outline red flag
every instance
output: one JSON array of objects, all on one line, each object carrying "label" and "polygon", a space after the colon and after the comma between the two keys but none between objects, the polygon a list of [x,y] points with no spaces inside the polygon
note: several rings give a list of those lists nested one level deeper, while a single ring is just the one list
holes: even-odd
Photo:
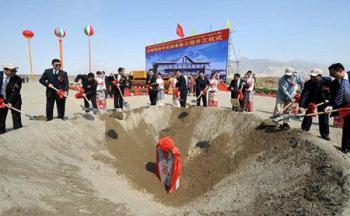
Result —
[{"label": "red flag", "polygon": [[176,33],[178,36],[182,38],[185,37],[183,29],[181,25],[179,24],[177,24]]}]

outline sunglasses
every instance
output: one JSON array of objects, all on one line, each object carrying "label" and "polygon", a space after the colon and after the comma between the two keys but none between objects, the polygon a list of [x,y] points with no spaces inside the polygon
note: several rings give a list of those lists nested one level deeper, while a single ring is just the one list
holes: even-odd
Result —
[{"label": "sunglasses", "polygon": [[53,66],[57,67],[61,67],[61,64],[56,64]]}]

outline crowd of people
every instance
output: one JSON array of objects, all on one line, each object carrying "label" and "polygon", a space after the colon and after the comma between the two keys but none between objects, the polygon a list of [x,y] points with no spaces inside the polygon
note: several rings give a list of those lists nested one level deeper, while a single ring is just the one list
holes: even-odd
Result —
[{"label": "crowd of people", "polygon": [[[168,80],[168,94],[172,95],[173,99],[173,105],[179,107],[186,107],[188,96],[195,96],[197,106],[212,107],[219,107],[219,99],[218,99],[220,79],[219,73],[214,73],[209,77],[205,76],[204,71],[199,71],[198,74],[194,74],[190,73],[185,75],[179,70],[172,74]],[[245,74],[243,79],[240,78],[240,74],[235,74],[231,84],[227,87],[230,92],[231,90],[231,99],[236,99],[238,94],[242,94],[242,96],[239,100],[241,105],[240,107],[232,107],[232,110],[252,112],[253,110],[253,98],[255,87],[255,78],[251,70]],[[165,105],[164,101],[165,83],[160,73],[156,75],[152,69],[150,69],[148,74],[146,83],[147,83],[151,105],[158,105],[160,106]]]},{"label": "crowd of people", "polygon": [[[313,116],[318,116],[320,137],[330,141],[329,116],[336,116],[340,114],[343,118],[343,131],[341,151],[346,153],[350,151],[350,84],[349,78],[350,72],[346,72],[342,63],[332,64],[329,68],[330,77],[324,76],[319,68],[311,70],[309,80],[305,82],[299,74],[292,68],[287,68],[284,74],[279,80],[273,119],[283,115],[282,126],[289,129],[290,114],[292,105],[297,103],[299,106],[298,113],[304,117],[300,128],[304,131],[309,131],[312,125]],[[95,73],[80,74],[73,80],[78,92],[75,97],[84,99],[84,110],[88,112],[93,111],[95,115],[99,113],[99,105],[106,105],[102,103],[109,96],[113,97],[114,108],[123,109],[125,105],[124,92],[126,88],[131,88],[131,82],[125,74],[125,68],[119,67],[117,73],[107,76],[102,70]],[[219,107],[219,91],[220,77],[218,73],[213,73],[210,77],[206,77],[204,71],[200,71],[196,76],[191,74],[185,75],[179,70],[168,79],[168,94],[173,95],[173,106],[186,107],[188,95],[195,96],[197,106]],[[20,108],[22,104],[21,91],[23,79],[16,74],[18,68],[13,64],[5,64],[0,74],[0,134],[6,132],[6,120],[9,109],[11,111],[14,130],[22,127]],[[39,81],[46,89],[46,115],[47,121],[52,121],[55,102],[59,119],[65,119],[65,106],[66,98],[70,99],[68,92],[70,87],[67,72],[61,70],[61,62],[57,59],[52,59],[52,68],[44,71]],[[232,111],[253,111],[253,99],[256,80],[252,71],[248,71],[243,78],[237,72],[227,88],[231,93]],[[151,106],[165,106],[165,98],[166,84],[160,73],[156,73],[150,68],[146,82]],[[296,93],[299,87],[300,94]]]},{"label": "crowd of people", "polygon": [[[275,108],[272,118],[284,115],[282,127],[289,129],[289,125],[290,117],[296,116],[299,117],[301,113],[303,118],[301,125],[301,130],[307,132],[311,129],[313,117],[318,116],[320,138],[330,141],[329,118],[332,117],[340,117],[343,122],[341,151],[347,154],[350,150],[350,82],[349,80],[350,72],[347,72],[342,64],[338,63],[329,66],[329,76],[323,76],[322,69],[313,69],[310,73],[310,79],[305,82],[293,68],[287,68],[284,75],[279,80]],[[298,111],[299,115],[290,115],[292,105],[297,103],[299,107]],[[298,85],[301,93],[297,94],[297,89]]]}]

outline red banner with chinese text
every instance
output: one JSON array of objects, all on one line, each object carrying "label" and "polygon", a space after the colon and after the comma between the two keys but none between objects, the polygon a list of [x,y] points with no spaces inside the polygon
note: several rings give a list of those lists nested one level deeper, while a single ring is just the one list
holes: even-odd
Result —
[{"label": "red banner with chinese text", "polygon": [[229,29],[222,29],[224,30],[220,30],[198,35],[188,37],[163,43],[153,45],[149,46],[146,46],[146,54],[151,53],[168,50],[187,47],[197,45],[211,43],[220,41],[224,41],[229,39]]}]

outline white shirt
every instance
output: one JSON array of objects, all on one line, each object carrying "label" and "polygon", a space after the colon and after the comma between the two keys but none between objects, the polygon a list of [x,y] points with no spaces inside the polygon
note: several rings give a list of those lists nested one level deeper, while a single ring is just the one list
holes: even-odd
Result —
[{"label": "white shirt", "polygon": [[96,78],[97,84],[97,91],[101,91],[106,90],[105,79],[104,77],[98,77]]},{"label": "white shirt", "polygon": [[157,78],[156,82],[159,84],[159,89],[164,89],[164,80],[161,78]]},{"label": "white shirt", "polygon": [[238,79],[237,82],[237,91],[239,89],[240,81],[240,79]]},{"label": "white shirt", "polygon": [[6,91],[7,85],[10,79],[10,77],[6,76],[5,71],[3,74],[3,82],[2,86],[1,93],[6,100]]}]

